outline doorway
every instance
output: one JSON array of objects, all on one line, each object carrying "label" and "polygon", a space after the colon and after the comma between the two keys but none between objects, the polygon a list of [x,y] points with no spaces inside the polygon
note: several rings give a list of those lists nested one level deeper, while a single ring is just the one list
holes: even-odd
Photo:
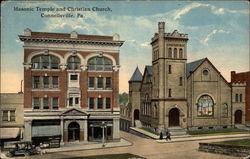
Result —
[{"label": "doorway", "polygon": [[73,122],[69,124],[68,129],[68,140],[71,141],[75,141],[79,140],[80,136],[80,127],[78,123],[77,122]]},{"label": "doorway", "polygon": [[237,110],[235,113],[235,124],[242,124],[242,111],[241,110]]},{"label": "doorway", "polygon": [[169,127],[174,126],[180,126],[179,119],[180,114],[178,109],[176,108],[172,108],[169,112]]}]

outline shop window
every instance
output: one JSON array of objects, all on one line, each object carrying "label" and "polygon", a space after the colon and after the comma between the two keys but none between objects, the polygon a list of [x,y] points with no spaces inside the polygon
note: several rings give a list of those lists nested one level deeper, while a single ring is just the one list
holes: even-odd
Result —
[{"label": "shop window", "polygon": [[198,109],[197,115],[201,117],[208,117],[213,116],[214,104],[213,99],[208,95],[205,95],[201,96],[198,100],[197,107],[197,111]]},{"label": "shop window", "polygon": [[67,61],[67,68],[70,70],[75,70],[80,69],[80,60],[78,56],[70,56]]},{"label": "shop window", "polygon": [[112,71],[112,62],[109,58],[103,57],[94,57],[89,60],[88,61],[88,70],[91,71]]}]

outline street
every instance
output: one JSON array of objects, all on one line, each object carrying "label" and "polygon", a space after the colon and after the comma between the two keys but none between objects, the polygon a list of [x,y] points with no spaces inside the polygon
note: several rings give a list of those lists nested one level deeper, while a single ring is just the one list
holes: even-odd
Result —
[{"label": "street", "polygon": [[[200,141],[179,142],[171,143],[157,143],[155,140],[142,138],[126,132],[121,132],[121,136],[125,139],[133,143],[133,146],[102,149],[90,150],[75,151],[65,152],[54,153],[27,157],[26,158],[47,159],[56,158],[54,159],[65,158],[78,157],[85,156],[89,156],[107,154],[111,154],[130,153],[144,157],[148,159],[169,159],[173,158],[178,159],[201,159],[199,158],[206,159],[233,159],[238,157],[234,157],[223,155],[200,152],[197,151],[199,142],[212,142],[224,140],[233,140],[231,139],[216,139]],[[26,157],[18,157],[20,158],[24,158]]]}]

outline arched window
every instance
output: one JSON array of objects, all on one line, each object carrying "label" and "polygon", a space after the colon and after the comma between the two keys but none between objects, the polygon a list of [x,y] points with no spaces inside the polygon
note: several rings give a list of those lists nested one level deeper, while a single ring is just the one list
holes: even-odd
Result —
[{"label": "arched window", "polygon": [[198,109],[197,115],[201,117],[206,117],[213,116],[213,112],[214,108],[213,110],[214,104],[213,99],[208,95],[202,95],[198,100],[197,107],[197,111]]},{"label": "arched window", "polygon": [[59,59],[56,57],[52,55],[41,55],[33,57],[31,61],[32,63],[32,68],[35,69],[59,69]]},{"label": "arched window", "polygon": [[93,71],[112,71],[112,61],[109,59],[105,57],[94,57],[89,60],[88,61],[88,70]]},{"label": "arched window", "polygon": [[177,48],[174,48],[174,57],[176,60],[177,56]]},{"label": "arched window", "polygon": [[75,56],[70,56],[67,61],[67,68],[70,70],[75,70],[80,69],[80,61],[79,57]]},{"label": "arched window", "polygon": [[205,69],[204,71],[203,69],[203,75],[206,76],[209,74],[209,71]]},{"label": "arched window", "polygon": [[183,49],[181,47],[179,50],[179,58],[182,59],[183,57]]},{"label": "arched window", "polygon": [[172,58],[172,49],[170,47],[168,50],[168,57],[171,58]]}]

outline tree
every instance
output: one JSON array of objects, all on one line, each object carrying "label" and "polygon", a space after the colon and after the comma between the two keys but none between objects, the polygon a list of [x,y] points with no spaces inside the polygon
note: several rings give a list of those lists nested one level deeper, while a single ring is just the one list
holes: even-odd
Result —
[{"label": "tree", "polygon": [[119,94],[119,104],[123,106],[126,106],[128,102],[128,94],[125,92],[121,93],[123,94]]}]

